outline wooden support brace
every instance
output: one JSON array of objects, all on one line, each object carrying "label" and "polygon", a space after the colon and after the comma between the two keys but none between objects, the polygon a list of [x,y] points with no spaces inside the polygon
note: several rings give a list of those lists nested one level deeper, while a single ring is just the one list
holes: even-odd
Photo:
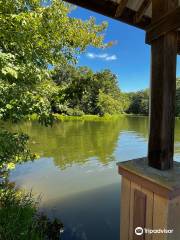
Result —
[{"label": "wooden support brace", "polygon": [[180,32],[178,32],[178,41],[177,50],[177,54],[179,54],[180,56]]},{"label": "wooden support brace", "polygon": [[64,0],[64,1],[90,10],[101,14],[115,19],[124,23],[132,25],[141,29],[145,30],[147,26],[151,23],[151,18],[147,16],[143,16],[141,21],[137,23],[134,22],[134,17],[136,13],[134,10],[125,7],[120,17],[115,17],[117,11],[118,6],[117,2],[109,0]]},{"label": "wooden support brace", "polygon": [[123,12],[126,7],[128,0],[121,0],[121,1],[118,6],[115,14],[115,17],[120,17],[121,16]]},{"label": "wooden support brace", "polygon": [[151,0],[144,0],[141,5],[135,16],[135,21],[136,23],[140,22],[146,11],[149,7],[151,3]]},{"label": "wooden support brace", "polygon": [[180,26],[180,7],[179,7],[174,10],[170,12],[169,12],[159,19],[150,25],[147,30],[146,39],[146,43],[148,43],[148,44],[166,34],[171,31],[177,31]]}]

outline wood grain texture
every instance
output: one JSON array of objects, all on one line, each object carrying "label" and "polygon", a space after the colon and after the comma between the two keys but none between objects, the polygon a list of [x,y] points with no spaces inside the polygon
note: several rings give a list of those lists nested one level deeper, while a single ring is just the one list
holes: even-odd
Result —
[{"label": "wood grain texture", "polygon": [[130,219],[129,234],[129,239],[127,240],[133,240],[134,234],[134,222],[133,224],[134,216],[134,196],[135,190],[137,190],[141,191],[141,186],[131,181],[131,187],[130,202]]},{"label": "wood grain texture", "polygon": [[[177,47],[177,32],[169,32],[163,36],[152,42],[151,47],[151,55],[152,59],[151,66],[151,81],[150,114],[150,132],[148,148],[148,153],[149,165],[153,167],[161,170],[165,170],[169,169],[173,167],[174,139],[175,111],[176,78],[176,69]],[[169,11],[173,10],[178,4],[178,0],[174,1],[170,0],[152,0],[152,22],[156,22],[158,19]]]},{"label": "wood grain texture", "polygon": [[123,240],[128,240],[129,234],[130,215],[130,190],[131,184],[129,180],[124,177],[122,177],[121,188],[121,197],[120,218],[121,222],[120,231],[120,239]]},{"label": "wood grain texture", "polygon": [[152,22],[156,22],[158,20],[164,15],[169,12],[173,10],[177,7],[178,7],[179,3],[178,5],[178,0],[152,0]]},{"label": "wood grain texture", "polygon": [[178,39],[177,50],[177,54],[179,54],[180,56],[180,32],[178,32]]},{"label": "wood grain texture", "polygon": [[141,21],[142,17],[144,16],[146,11],[149,7],[151,3],[151,0],[143,0],[143,1],[140,7],[136,13],[135,20],[136,23]]},{"label": "wood grain texture", "polygon": [[180,238],[180,220],[179,222],[180,216],[180,196],[178,196],[178,197],[174,199],[169,202],[169,207],[168,212],[169,210],[168,223],[168,229],[172,229],[174,230],[172,234],[169,234],[168,239],[169,240],[175,240]]},{"label": "wood grain texture", "polygon": [[168,34],[160,38],[152,43],[151,52],[152,57],[151,68],[151,87],[150,110],[150,133],[149,138],[148,153],[149,165],[153,167],[158,169],[165,170],[169,169],[173,167],[174,141],[175,112],[175,106],[176,84],[176,70],[177,48],[177,36],[175,32],[169,32]]},{"label": "wood grain texture", "polygon": [[136,190],[134,192],[134,201],[133,218],[133,227],[134,231],[133,236],[133,240],[145,240],[145,232],[143,235],[139,236],[135,234],[135,229],[138,227],[140,227],[144,229],[146,225],[146,210],[147,198],[146,193],[145,195],[142,191]]},{"label": "wood grain texture", "polygon": [[[146,223],[145,227],[148,229],[153,229],[153,213],[154,199],[154,195],[153,191],[150,191],[145,188],[141,188],[142,192],[146,195]],[[146,234],[145,236],[145,240],[152,240],[152,235],[150,234]]]},{"label": "wood grain texture", "polygon": [[146,28],[151,22],[151,18],[146,16],[143,16],[140,22],[136,23],[134,20],[134,19],[136,12],[130,9],[131,8],[126,8],[123,12],[120,17],[115,17],[118,5],[119,4],[110,0],[67,0],[63,0],[65,1],[79,6],[90,10],[101,14],[115,19],[131,25],[142,29],[146,29]]},{"label": "wood grain texture", "polygon": [[180,195],[180,163],[174,162],[174,168],[171,169],[167,171],[163,171],[148,166],[148,163],[147,158],[139,158],[141,159],[136,159],[120,163],[118,165],[119,174],[120,174],[125,177],[129,180],[152,192],[168,199],[172,199]]},{"label": "wood grain texture", "polygon": [[[160,197],[162,196],[154,195],[154,200],[153,217],[153,228],[154,230],[159,229],[167,229],[168,225],[168,205],[169,201],[167,199]],[[152,240],[166,240],[168,239],[168,235],[166,234],[153,234],[152,236]]]},{"label": "wood grain texture", "polygon": [[128,0],[121,0],[117,8],[115,15],[115,17],[120,17],[125,9],[128,2]]},{"label": "wood grain texture", "polygon": [[180,7],[178,7],[169,13],[169,12],[166,14],[162,16],[162,17],[152,24],[147,28],[146,39],[146,43],[150,44],[153,41],[166,34],[171,31],[177,31],[180,27]]}]

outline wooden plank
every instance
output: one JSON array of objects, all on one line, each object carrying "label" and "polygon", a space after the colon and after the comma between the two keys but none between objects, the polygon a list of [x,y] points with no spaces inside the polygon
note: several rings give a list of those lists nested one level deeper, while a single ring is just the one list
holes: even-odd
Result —
[{"label": "wooden plank", "polygon": [[126,6],[128,2],[128,0],[121,0],[117,8],[115,15],[116,18],[121,16],[126,7]]},{"label": "wooden plank", "polygon": [[146,11],[149,7],[151,3],[151,0],[144,0],[141,5],[135,16],[135,21],[136,23],[140,22]]},{"label": "wooden plank", "polygon": [[129,220],[130,214],[130,190],[131,184],[129,180],[124,177],[122,177],[121,190],[121,197],[120,220],[121,224],[120,229],[120,239],[128,240],[129,232],[129,228],[130,218]]},{"label": "wooden plank", "polygon": [[146,43],[150,43],[155,40],[171,31],[177,31],[180,26],[180,7],[177,8],[169,13],[166,14],[148,27],[147,30],[146,39]]},{"label": "wooden plank", "polygon": [[[134,230],[138,227],[142,227],[140,228],[144,229],[146,225],[146,208],[147,198],[146,193],[145,195],[142,191],[136,190],[134,192],[134,201],[133,218],[133,228]],[[134,231],[133,240],[145,240],[145,233],[139,236],[140,235],[135,234],[135,231]]]},{"label": "wooden plank", "polygon": [[137,23],[134,22],[134,17],[136,13],[136,12],[128,8],[125,9],[123,13],[120,17],[115,17],[116,11],[117,11],[118,3],[114,2],[110,0],[87,0],[89,1],[81,0],[63,0],[65,1],[90,10],[101,14],[115,19],[123,22],[141,29],[146,29],[147,27],[151,22],[151,18],[144,16],[143,17],[141,21]]},{"label": "wooden plank", "polygon": [[[134,235],[134,229],[135,231],[134,226],[133,220],[134,214],[134,196],[135,190],[137,190],[141,191],[141,186],[133,182],[131,182],[131,186],[130,201],[130,216],[129,231],[129,238],[127,240],[135,240],[133,239]],[[127,239],[123,239],[125,240]]]},{"label": "wooden plank", "polygon": [[180,194],[180,189],[178,188],[174,189],[173,187],[166,186],[166,185],[156,181],[151,181],[149,178],[138,175],[135,172],[134,174],[131,172],[119,166],[119,172],[122,176],[127,178],[129,180],[134,182],[139,185],[140,185],[148,190],[160,195],[160,196],[164,197],[168,199],[172,199],[176,197]]},{"label": "wooden plank", "polygon": [[[168,224],[168,200],[158,195],[154,195],[154,201],[153,218],[153,228],[154,230],[163,229],[167,229]],[[166,234],[153,234],[152,236],[152,240],[167,240],[168,235]]]},{"label": "wooden plank", "polygon": [[174,199],[169,202],[169,210],[168,223],[168,227],[166,227],[170,230],[173,230],[173,233],[171,234],[169,234],[169,236],[168,240],[175,240],[179,239],[180,233],[180,220],[179,222],[180,216],[180,196],[178,196],[178,197]]},{"label": "wooden plank", "polygon": [[179,54],[180,56],[180,32],[178,32],[178,41],[177,50],[177,54]]},{"label": "wooden plank", "polygon": [[[173,32],[170,32],[155,41],[152,42],[151,53],[152,58],[151,69],[151,88],[150,107],[151,105],[150,114],[150,131],[148,149],[148,157],[149,165],[153,167],[161,170],[165,170],[169,169],[173,167],[174,139],[175,113],[175,106],[176,84],[176,71],[177,49],[177,33]],[[166,14],[166,12],[170,11],[169,6],[173,7],[171,2],[171,4],[168,3],[172,0],[152,0],[153,19],[152,20],[153,22],[158,20],[160,13]]]},{"label": "wooden plank", "polygon": [[[146,194],[147,198],[146,199],[146,226],[145,224],[146,229],[153,229],[153,208],[154,202],[153,204],[154,200],[154,194],[153,192],[148,190],[144,188],[141,189],[144,194]],[[152,235],[150,234],[146,234],[145,236],[145,240],[152,240]]]}]

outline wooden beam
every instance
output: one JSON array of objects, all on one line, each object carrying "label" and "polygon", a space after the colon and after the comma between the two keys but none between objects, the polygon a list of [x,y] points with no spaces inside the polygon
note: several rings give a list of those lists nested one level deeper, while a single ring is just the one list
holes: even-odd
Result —
[{"label": "wooden beam", "polygon": [[125,8],[125,9],[120,17],[115,17],[118,5],[117,3],[110,0],[63,0],[69,3],[74,4],[76,5],[90,10],[117,20],[136,27],[145,30],[147,27],[151,22],[151,18],[144,16],[143,17],[140,22],[136,23],[134,21],[134,17],[136,13],[136,12],[128,8]]},{"label": "wooden beam", "polygon": [[[151,54],[152,58],[151,69],[151,81],[150,112],[150,129],[148,149],[148,161],[150,166],[162,170],[167,170],[173,167],[174,141],[175,112],[176,79],[176,71],[177,49],[177,32],[172,31],[165,34],[151,43]],[[152,0],[152,22],[157,22],[160,16],[165,14],[177,6],[178,1],[173,1],[174,5],[173,7],[172,0]]]},{"label": "wooden beam", "polygon": [[178,32],[178,41],[177,50],[177,54],[179,54],[180,56],[180,32]]},{"label": "wooden beam", "polygon": [[141,5],[135,16],[135,21],[136,23],[140,22],[146,11],[149,7],[151,3],[151,0],[144,0]]},{"label": "wooden beam", "polygon": [[151,97],[150,104],[151,108],[150,113],[150,129],[148,157],[150,166],[163,170],[167,170],[173,166],[174,140],[174,130],[175,108],[176,79],[176,72],[177,42],[177,37],[175,32],[171,32],[157,40],[152,43],[152,52],[151,75]]},{"label": "wooden beam", "polygon": [[178,30],[179,27],[180,29],[180,7],[175,8],[177,9],[171,11],[166,14],[165,14],[159,19],[150,25],[147,30],[146,39],[146,43],[150,43],[155,40],[162,36],[171,31]]},{"label": "wooden beam", "polygon": [[126,6],[128,2],[128,0],[121,0],[119,4],[118,5],[115,15],[116,18],[121,16],[126,7]]}]

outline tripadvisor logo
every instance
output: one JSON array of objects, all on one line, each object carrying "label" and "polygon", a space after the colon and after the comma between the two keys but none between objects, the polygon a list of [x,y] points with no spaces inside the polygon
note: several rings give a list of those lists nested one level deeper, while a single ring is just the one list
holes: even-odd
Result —
[{"label": "tripadvisor logo", "polygon": [[135,234],[139,236],[140,236],[144,234],[170,234],[174,232],[174,230],[172,229],[149,229],[145,228],[143,229],[142,227],[139,227],[135,228]]},{"label": "tripadvisor logo", "polygon": [[139,236],[143,235],[144,232],[142,227],[137,227],[135,230],[135,234]]}]

